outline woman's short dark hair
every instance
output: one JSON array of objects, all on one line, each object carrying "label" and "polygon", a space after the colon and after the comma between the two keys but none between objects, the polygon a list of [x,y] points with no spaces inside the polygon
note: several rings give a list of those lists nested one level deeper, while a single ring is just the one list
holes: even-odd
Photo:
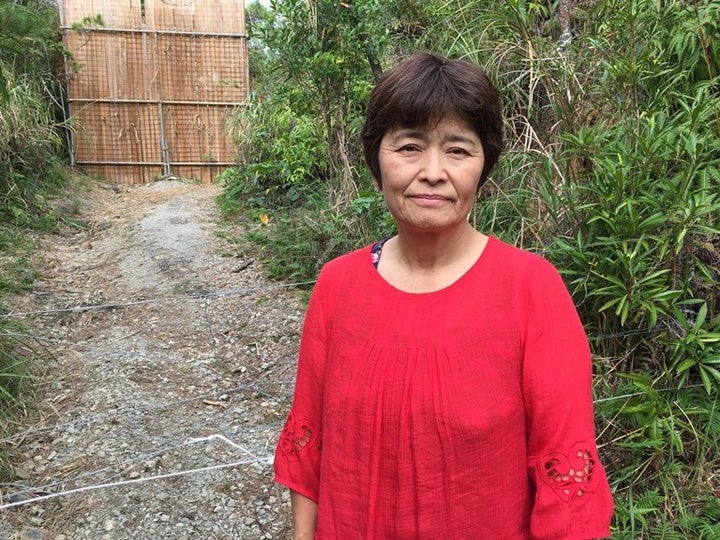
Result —
[{"label": "woman's short dark hair", "polygon": [[502,105],[499,93],[485,72],[476,65],[467,61],[450,59],[437,55],[425,53],[416,53],[384,74],[370,96],[366,114],[366,121],[361,131],[365,160],[378,185],[382,183],[379,164],[379,150],[382,139],[387,132],[395,128],[427,127],[429,123],[450,115],[458,116],[473,129],[482,143],[485,161],[479,185],[484,183],[498,159],[503,147],[502,118]]}]

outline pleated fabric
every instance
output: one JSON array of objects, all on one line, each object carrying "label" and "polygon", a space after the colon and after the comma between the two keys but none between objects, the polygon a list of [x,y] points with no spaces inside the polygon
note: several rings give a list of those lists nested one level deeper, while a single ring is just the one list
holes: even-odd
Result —
[{"label": "pleated fabric", "polygon": [[333,260],[324,267],[312,295],[303,329],[294,401],[277,446],[275,461],[276,481],[318,502],[317,539],[547,539],[578,540],[608,536],[613,501],[596,449],[592,402],[590,350],[574,305],[557,271],[545,260],[492,238],[474,266],[453,285],[432,293],[414,294],[401,291],[388,284],[371,264],[370,246]]}]

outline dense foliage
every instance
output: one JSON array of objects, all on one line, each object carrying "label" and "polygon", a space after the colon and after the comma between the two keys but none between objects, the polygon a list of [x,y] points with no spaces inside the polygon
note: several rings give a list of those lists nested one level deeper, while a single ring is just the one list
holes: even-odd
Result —
[{"label": "dense foliage", "polygon": [[471,217],[480,229],[545,255],[563,271],[590,334],[596,358],[599,441],[610,473],[617,506],[614,524],[615,538],[720,538],[719,463],[720,316],[717,284],[720,275],[720,0],[693,2],[677,0],[580,0],[571,14],[572,36],[562,35],[558,4],[517,0],[411,0],[338,2],[289,0],[249,6],[255,86],[251,99],[235,119],[241,166],[224,174],[223,207],[262,218],[250,224],[250,238],[264,251],[273,276],[311,280],[322,263],[334,255],[391,233],[390,222],[362,164],[356,135],[362,123],[363,106],[380,66],[385,68],[413,50],[423,49],[472,59],[486,68],[502,90],[505,104],[507,151]]},{"label": "dense foliage", "polygon": [[56,6],[50,0],[18,2],[0,0],[0,172],[0,195],[2,199],[0,206],[0,217],[4,223],[29,223],[42,214],[43,193],[47,194],[47,188],[62,182],[63,174],[58,158],[62,145],[61,133],[57,130],[59,83],[58,70],[62,68],[64,49],[59,40],[58,15]]},{"label": "dense foliage", "polygon": [[[30,285],[34,277],[29,263],[32,245],[26,233],[28,228],[47,228],[55,222],[48,198],[67,178],[62,162],[63,147],[57,121],[59,82],[58,70],[62,69],[64,50],[60,41],[57,8],[52,0],[30,0],[20,1],[0,0],[0,298],[8,292],[20,290]],[[15,324],[4,318],[5,311],[0,304],[0,434],[12,420],[8,412],[20,406],[19,396],[27,380],[26,371],[27,361],[41,351],[24,337]],[[0,476],[3,476],[3,453],[0,447]]]}]

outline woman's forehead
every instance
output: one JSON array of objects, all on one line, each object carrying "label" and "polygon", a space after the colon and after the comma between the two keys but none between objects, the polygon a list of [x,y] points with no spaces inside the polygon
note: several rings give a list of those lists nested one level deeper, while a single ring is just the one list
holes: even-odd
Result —
[{"label": "woman's forehead", "polygon": [[397,124],[389,128],[384,134],[394,138],[403,137],[407,137],[424,138],[439,131],[446,137],[452,139],[479,139],[479,136],[469,123],[457,115],[452,114],[434,118],[423,123],[419,123],[412,125],[402,124]]}]

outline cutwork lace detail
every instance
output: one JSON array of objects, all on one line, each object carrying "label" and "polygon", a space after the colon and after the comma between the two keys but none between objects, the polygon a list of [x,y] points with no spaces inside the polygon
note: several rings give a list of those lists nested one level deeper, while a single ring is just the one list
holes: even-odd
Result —
[{"label": "cutwork lace detail", "polygon": [[312,450],[316,453],[320,451],[320,439],[319,430],[315,428],[310,420],[302,419],[297,419],[292,411],[291,411],[279,438],[279,445],[282,455],[289,461],[298,461]]},{"label": "cutwork lace detail", "polygon": [[570,506],[578,507],[583,505],[588,498],[596,491],[597,487],[595,476],[595,469],[598,461],[593,450],[594,445],[583,442],[574,444],[568,454],[557,452],[546,454],[543,458],[541,464],[542,469],[539,473],[545,483],[551,487],[558,497]]}]

